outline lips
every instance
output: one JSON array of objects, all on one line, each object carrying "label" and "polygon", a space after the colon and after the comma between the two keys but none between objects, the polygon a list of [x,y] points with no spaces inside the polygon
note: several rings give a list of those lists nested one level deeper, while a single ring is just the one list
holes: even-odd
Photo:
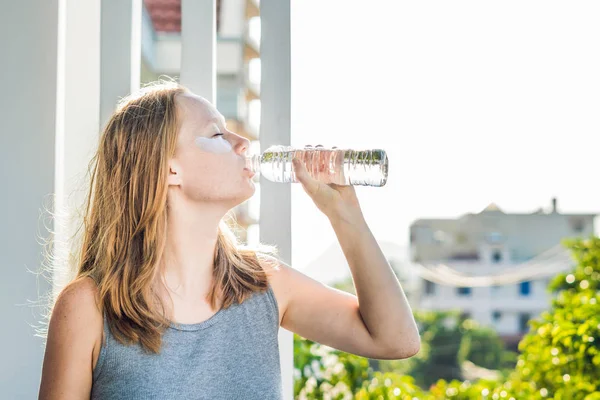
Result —
[{"label": "lips", "polygon": [[254,172],[247,168],[242,169],[245,171],[246,171],[249,176],[252,177],[255,175],[255,172]]}]

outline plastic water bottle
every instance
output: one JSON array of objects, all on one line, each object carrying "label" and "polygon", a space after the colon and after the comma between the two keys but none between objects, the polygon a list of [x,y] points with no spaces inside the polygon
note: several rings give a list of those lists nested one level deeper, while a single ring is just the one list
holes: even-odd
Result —
[{"label": "plastic water bottle", "polygon": [[380,187],[386,185],[388,172],[388,160],[386,152],[381,149],[362,150],[340,149],[335,147],[327,148],[320,145],[313,147],[308,145],[301,149],[288,146],[276,145],[270,147],[260,154],[246,156],[246,167],[251,171],[257,174],[259,173],[270,181],[284,183],[297,183],[298,181],[293,171],[292,159],[295,157],[301,160],[312,177],[324,183],[332,183],[340,185],[356,185]]}]

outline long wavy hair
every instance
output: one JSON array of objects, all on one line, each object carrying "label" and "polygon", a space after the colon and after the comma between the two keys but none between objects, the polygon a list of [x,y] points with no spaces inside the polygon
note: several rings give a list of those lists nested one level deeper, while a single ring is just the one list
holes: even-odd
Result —
[{"label": "long wavy hair", "polygon": [[[98,289],[99,305],[115,338],[123,344],[139,343],[146,350],[155,353],[160,351],[162,334],[170,322],[165,313],[165,308],[155,290],[156,279],[165,248],[167,223],[168,161],[175,153],[179,122],[175,99],[177,95],[190,91],[176,82],[160,80],[147,85],[138,91],[122,99],[102,132],[97,149],[88,166],[89,186],[83,206],[83,216],[79,230],[81,236],[76,249],[75,276],[62,290],[87,277],[93,279]],[[220,222],[214,259],[213,282],[208,295],[208,301],[214,309],[220,296],[223,308],[245,301],[255,291],[264,292],[268,287],[267,273],[264,267],[272,258],[263,256],[276,253],[276,247],[260,244],[252,248],[241,244],[235,233],[235,217],[231,211]]]}]

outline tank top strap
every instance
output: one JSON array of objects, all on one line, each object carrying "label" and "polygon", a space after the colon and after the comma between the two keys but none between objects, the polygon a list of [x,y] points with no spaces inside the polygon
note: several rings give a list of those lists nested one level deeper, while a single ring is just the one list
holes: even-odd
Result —
[{"label": "tank top strap", "polygon": [[95,380],[101,372],[108,349],[110,330],[108,326],[108,322],[106,316],[106,314],[103,310],[103,331],[101,343],[98,358],[95,366],[93,372],[93,379]]}]

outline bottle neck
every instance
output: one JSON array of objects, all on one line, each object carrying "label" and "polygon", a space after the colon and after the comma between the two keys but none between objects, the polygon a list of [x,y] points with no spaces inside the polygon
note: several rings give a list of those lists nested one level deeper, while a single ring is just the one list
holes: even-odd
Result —
[{"label": "bottle neck", "polygon": [[255,155],[247,155],[246,158],[246,168],[250,169],[251,171],[255,173],[259,173],[260,171],[260,160],[261,156],[257,154],[253,154]]}]

